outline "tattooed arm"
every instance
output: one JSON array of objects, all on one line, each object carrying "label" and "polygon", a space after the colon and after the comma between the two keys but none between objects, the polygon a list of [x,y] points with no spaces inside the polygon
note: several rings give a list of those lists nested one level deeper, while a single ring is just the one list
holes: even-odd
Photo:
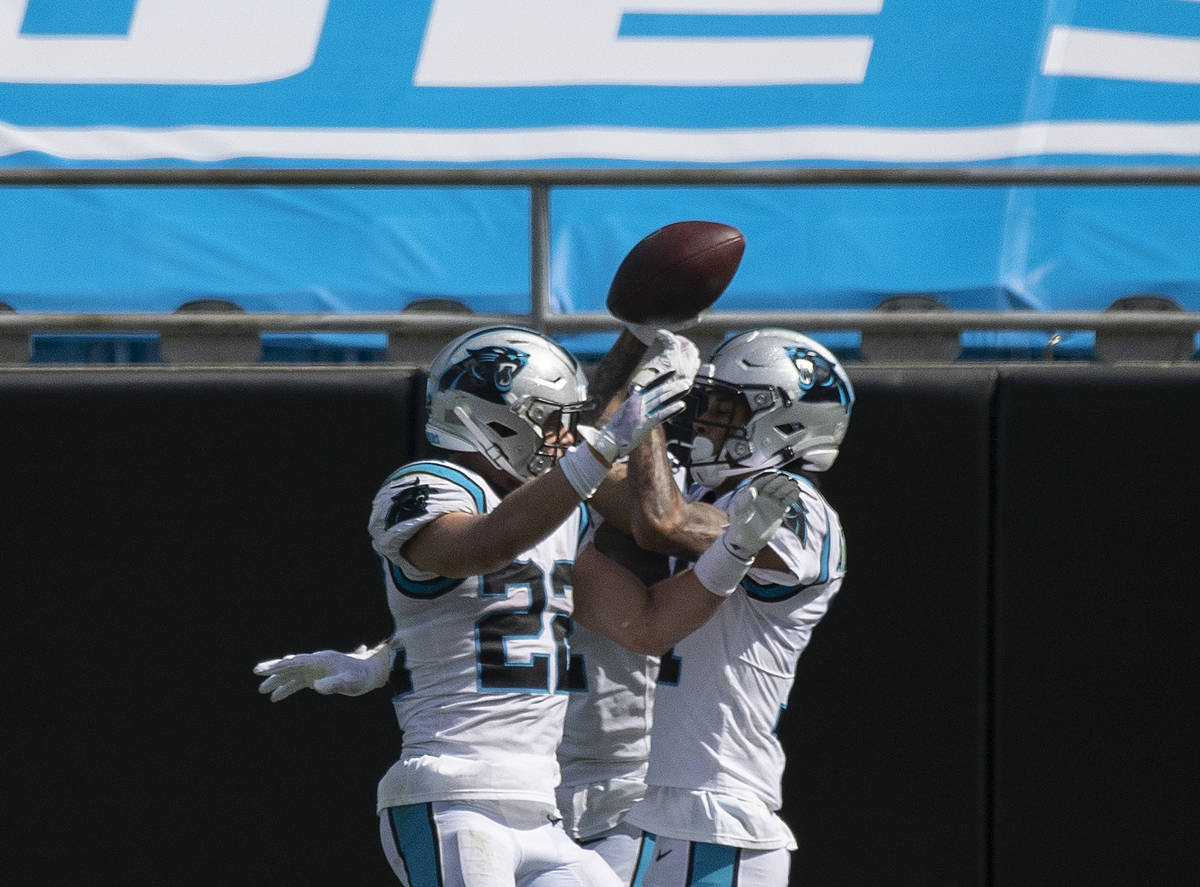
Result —
[{"label": "tattooed arm", "polygon": [[616,341],[597,366],[589,386],[593,407],[581,416],[581,422],[592,425],[600,425],[620,403],[630,379],[646,352],[648,346],[637,338],[627,329],[623,329]]},{"label": "tattooed arm", "polygon": [[[725,511],[711,504],[687,501],[673,480],[666,453],[666,437],[659,426],[629,455],[628,472],[632,535],[640,547],[692,561],[696,560],[723,533],[729,522]],[[775,551],[769,545],[760,550],[755,560],[755,567],[786,571],[787,567]]]},{"label": "tattooed arm", "polygon": [[687,503],[675,482],[668,459],[666,438],[660,427],[629,455],[628,474],[631,486],[631,520],[633,537],[641,547],[693,561],[720,536],[728,522],[724,510],[705,503]]}]

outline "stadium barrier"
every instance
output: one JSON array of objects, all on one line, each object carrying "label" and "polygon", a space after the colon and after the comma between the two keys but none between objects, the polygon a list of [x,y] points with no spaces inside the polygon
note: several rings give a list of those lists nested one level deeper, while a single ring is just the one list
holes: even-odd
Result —
[{"label": "stadium barrier", "polygon": [[[849,578],[803,658],[780,735],[789,753],[784,812],[802,842],[793,864],[796,884],[1021,887],[1031,884],[1191,885],[1197,851],[1195,780],[1200,721],[1192,687],[1199,665],[1194,509],[1200,493],[1188,416],[1200,412],[1200,364],[851,367],[858,397],[851,434],[823,488],[843,517],[849,544]],[[419,451],[422,375],[409,367],[7,369],[0,372],[3,455],[9,469],[0,506],[4,673],[5,884],[391,883],[373,819],[374,783],[398,752],[400,742],[385,692],[356,700],[303,694],[274,706],[255,692],[254,662],[288,651],[351,647],[384,637],[391,628],[365,526],[370,498],[387,472]]]},{"label": "stadium barrier", "polygon": [[[529,191],[530,295],[528,310],[496,315],[466,313],[441,306],[410,306],[411,310],[382,314],[304,314],[244,312],[234,303],[198,311],[187,305],[175,313],[33,314],[0,310],[0,364],[24,364],[31,358],[35,336],[152,334],[162,339],[161,354],[148,356],[139,348],[136,359],[188,365],[257,364],[264,355],[253,340],[265,334],[371,333],[388,337],[380,362],[423,366],[431,355],[431,344],[484,323],[517,323],[558,336],[614,332],[620,325],[604,312],[555,314],[550,301],[550,191],[575,187],[805,187],[843,185],[890,187],[970,186],[975,187],[1085,185],[1147,187],[1200,185],[1200,168],[1181,166],[1077,167],[978,167],[896,168],[472,169],[0,168],[0,187],[359,187],[380,186],[523,187]],[[691,332],[705,351],[731,331],[763,326],[784,326],[812,332],[847,332],[864,337],[860,357],[878,363],[957,359],[956,339],[969,332],[1028,333],[1040,338],[1035,359],[1054,356],[1066,333],[1081,331],[1096,334],[1095,356],[1103,360],[1191,360],[1195,354],[1200,311],[1162,310],[1166,298],[1127,304],[1134,292],[1114,302],[1110,311],[928,311],[928,305],[883,300],[878,311],[765,311],[709,310]]]}]

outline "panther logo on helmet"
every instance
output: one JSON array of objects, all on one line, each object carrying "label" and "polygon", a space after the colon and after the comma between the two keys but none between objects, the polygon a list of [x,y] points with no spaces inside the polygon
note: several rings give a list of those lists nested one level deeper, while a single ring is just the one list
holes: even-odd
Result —
[{"label": "panther logo on helmet", "polygon": [[503,404],[505,394],[511,390],[516,376],[526,365],[529,359],[529,353],[507,346],[492,345],[475,349],[468,349],[468,356],[450,367],[439,380],[439,390],[460,390],[494,403]]},{"label": "panther logo on helmet", "polygon": [[838,402],[847,409],[851,399],[849,390],[828,359],[813,350],[799,346],[786,346],[784,350],[795,366],[799,374],[799,386],[806,399],[814,401],[832,400],[835,393]]}]

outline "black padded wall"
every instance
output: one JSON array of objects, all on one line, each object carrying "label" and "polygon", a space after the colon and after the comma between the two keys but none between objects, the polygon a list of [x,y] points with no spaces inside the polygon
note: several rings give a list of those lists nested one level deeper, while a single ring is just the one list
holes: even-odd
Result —
[{"label": "black padded wall", "polygon": [[1200,366],[1127,366],[1054,373],[1015,369],[1003,374],[997,400],[996,694],[995,887],[1195,884],[1200,876],[1200,691],[1200,598],[1198,594],[1200,473],[1197,461],[1197,418],[1200,414]]},{"label": "black padded wall", "polygon": [[792,883],[817,886],[878,884],[965,887],[982,883],[986,749],[981,701],[985,685],[990,413],[994,370],[959,370],[949,382],[945,370],[885,369],[850,365],[857,400],[843,452],[820,486],[842,518],[847,539],[847,578],[801,659],[780,734],[788,750],[784,812],[801,846],[793,856]]},{"label": "black padded wall", "polygon": [[383,638],[391,630],[379,572],[365,528],[376,486],[412,452],[413,376],[404,372],[96,372],[0,373],[0,414],[6,475],[0,511],[3,679],[3,879],[6,884],[280,884],[389,883],[391,875],[379,850],[374,813],[374,783],[396,754],[397,735],[386,693],[362,700],[301,695],[274,706],[255,692],[254,662],[281,653]]},{"label": "black padded wall", "polygon": [[[798,885],[1181,885],[1194,883],[1200,736],[1196,502],[1200,500],[1192,418],[1200,411],[1200,366],[896,367],[850,366],[859,399],[844,451],[822,486],[847,528],[850,574],[803,657],[781,734],[789,752],[784,812],[801,841],[792,868]],[[275,706],[255,692],[254,662],[283,653],[375,641],[391,630],[378,569],[365,529],[370,499],[387,472],[419,450],[421,377],[405,370],[367,367],[323,370],[17,370],[0,372],[0,448],[7,471],[0,492],[1,667],[0,844],[4,884],[112,883],[125,885],[394,883],[377,845],[374,785],[399,748],[386,693],[358,700],[302,694]]]}]

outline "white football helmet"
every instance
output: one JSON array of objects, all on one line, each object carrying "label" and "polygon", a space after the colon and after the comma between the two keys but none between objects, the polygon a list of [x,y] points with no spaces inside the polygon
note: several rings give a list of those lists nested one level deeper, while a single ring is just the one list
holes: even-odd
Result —
[{"label": "white football helmet", "polygon": [[578,413],[587,407],[587,379],[578,361],[560,345],[538,332],[514,326],[501,326],[478,329],[460,336],[441,349],[430,365],[426,394],[427,417],[426,436],[431,444],[449,450],[482,453],[493,465],[520,480],[528,480],[549,470],[565,448],[545,443],[546,435],[561,427],[573,430]]},{"label": "white football helmet", "polygon": [[716,394],[743,398],[749,407],[749,417],[743,425],[704,422],[705,426],[725,427],[726,434],[718,452],[706,437],[695,435],[688,464],[694,480],[713,489],[728,477],[802,460],[799,467],[812,471],[826,471],[833,463],[846,432],[854,400],[853,386],[839,361],[820,343],[787,329],[767,328],[739,334],[724,342],[700,368],[690,395],[689,423],[695,430],[695,418],[706,411],[708,396]]}]

